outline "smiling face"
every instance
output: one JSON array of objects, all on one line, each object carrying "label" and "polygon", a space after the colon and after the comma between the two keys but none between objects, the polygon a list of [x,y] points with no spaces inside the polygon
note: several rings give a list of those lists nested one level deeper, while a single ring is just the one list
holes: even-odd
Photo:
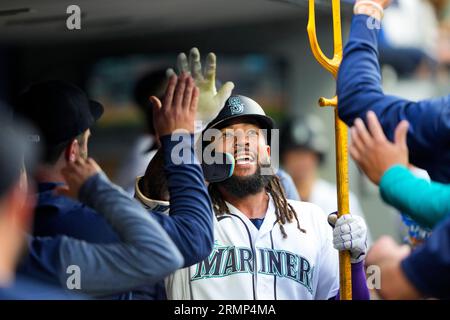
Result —
[{"label": "smiling face", "polygon": [[256,124],[250,123],[235,123],[237,124],[232,124],[220,130],[222,135],[214,142],[214,147],[216,151],[229,153],[233,155],[235,159],[235,163],[234,176],[243,177],[255,174],[257,170],[258,164],[268,163],[270,152],[270,146],[267,145],[263,132]]}]

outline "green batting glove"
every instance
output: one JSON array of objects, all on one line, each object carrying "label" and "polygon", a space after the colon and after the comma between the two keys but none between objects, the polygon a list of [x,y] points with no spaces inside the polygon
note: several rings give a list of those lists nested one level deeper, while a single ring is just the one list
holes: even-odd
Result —
[{"label": "green batting glove", "polygon": [[[197,118],[202,121],[202,127],[205,127],[218,113],[224,105],[226,100],[230,97],[234,86],[233,82],[227,82],[217,91],[215,82],[216,76],[216,56],[213,52],[208,54],[206,60],[206,67],[203,72],[200,59],[200,51],[196,48],[191,48],[188,59],[185,53],[179,53],[177,61],[177,68],[180,75],[183,72],[191,74],[195,81],[196,85],[200,90]],[[167,75],[170,76],[175,74],[174,69],[167,69]]]}]

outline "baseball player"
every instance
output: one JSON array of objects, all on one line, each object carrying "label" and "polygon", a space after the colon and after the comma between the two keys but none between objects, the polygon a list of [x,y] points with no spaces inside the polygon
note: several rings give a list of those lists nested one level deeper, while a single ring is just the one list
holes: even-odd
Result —
[{"label": "baseball player", "polygon": [[[154,274],[160,274],[160,279],[183,265],[183,259],[174,242],[166,235],[165,229],[176,229],[179,234],[188,234],[192,242],[188,244],[191,255],[204,254],[198,261],[208,254],[213,245],[211,207],[207,190],[204,184],[200,166],[191,163],[174,165],[170,156],[164,162],[172,199],[171,214],[179,216],[180,224],[167,222],[162,226],[142,214],[142,208],[133,206],[133,201],[113,188],[100,176],[90,186],[82,203],[67,197],[65,193],[56,193],[60,186],[69,183],[61,170],[79,158],[86,158],[88,129],[93,123],[95,118],[87,98],[81,90],[71,85],[59,82],[48,82],[33,86],[28,92],[28,103],[23,105],[22,114],[45,133],[40,136],[51,142],[69,136],[72,140],[59,146],[51,153],[51,145],[46,144],[47,153],[56,155],[56,164],[39,163],[37,173],[40,190],[37,208],[39,223],[34,224],[34,236],[40,237],[32,245],[28,258],[22,265],[24,273],[49,278],[49,272],[61,279],[59,266],[67,266],[66,262],[79,266],[83,274],[82,286],[85,293],[103,297],[131,299],[154,298]],[[154,122],[164,153],[169,155],[174,147],[180,143],[171,140],[171,132],[184,127],[186,140],[192,139],[189,132],[193,132],[198,96],[198,90],[190,76],[170,77],[165,100],[155,108]],[[151,255],[143,253],[156,243],[148,239],[158,239],[158,245]],[[86,138],[82,144],[75,138],[84,130]],[[42,183],[44,170],[53,183]],[[186,224],[182,216],[194,216]],[[153,224],[150,228],[157,232],[148,234],[148,223]],[[51,261],[48,257],[58,258],[58,265]],[[80,244],[68,237],[85,241]],[[133,292],[124,292],[125,288],[133,288]],[[54,238],[61,240],[62,235],[66,236],[60,241],[50,241]],[[48,120],[45,115],[54,113]],[[117,225],[117,219],[125,223]],[[174,117],[184,110],[182,116]],[[103,275],[96,275],[100,270]],[[144,287],[137,288],[138,284]]]},{"label": "baseball player", "polygon": [[[231,153],[236,161],[233,176],[221,182],[212,183],[208,187],[214,209],[214,247],[208,258],[201,262],[177,271],[166,279],[167,297],[172,299],[334,299],[339,295],[338,249],[351,251],[354,299],[369,299],[363,268],[363,262],[366,251],[366,227],[362,218],[350,215],[337,219],[334,231],[327,222],[327,217],[319,207],[310,203],[287,200],[276,174],[262,174],[262,168],[270,163],[270,131],[273,127],[273,121],[254,100],[243,96],[232,95],[216,117],[207,126],[203,136],[204,141],[208,132],[214,132],[215,139],[208,146],[216,151]],[[267,138],[263,133],[263,129],[268,130]]]}]

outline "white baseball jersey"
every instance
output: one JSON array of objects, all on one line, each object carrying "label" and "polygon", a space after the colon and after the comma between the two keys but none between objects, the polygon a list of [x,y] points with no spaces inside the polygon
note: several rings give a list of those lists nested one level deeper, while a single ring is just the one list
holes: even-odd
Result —
[{"label": "white baseball jersey", "polygon": [[177,271],[166,279],[166,290],[168,299],[237,299],[241,300],[262,299],[296,299],[301,300],[328,299],[337,295],[339,287],[339,273],[338,252],[332,246],[332,229],[327,221],[327,217],[319,207],[313,204],[288,200],[297,213],[301,226],[307,233],[302,233],[295,222],[283,225],[288,238],[284,238],[276,221],[274,201],[270,198],[265,218],[259,230],[255,226],[245,215],[232,205],[227,203],[230,213],[215,218],[214,224],[215,244],[213,250],[207,259],[195,265]]}]

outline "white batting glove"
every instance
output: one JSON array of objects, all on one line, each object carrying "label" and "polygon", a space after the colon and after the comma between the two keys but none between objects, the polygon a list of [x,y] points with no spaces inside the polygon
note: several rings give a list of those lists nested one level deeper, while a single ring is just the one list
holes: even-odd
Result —
[{"label": "white batting glove", "polygon": [[348,214],[337,218],[337,213],[333,213],[328,216],[328,222],[334,227],[333,232],[333,242],[334,248],[340,251],[350,251],[351,263],[354,264],[363,261],[367,252],[367,227],[363,218],[359,216]]},{"label": "white batting glove", "polygon": [[[196,85],[200,90],[198,109],[198,118],[204,122],[204,126],[214,118],[225,104],[225,102],[231,95],[234,86],[233,82],[227,82],[217,91],[215,82],[216,74],[216,57],[214,53],[209,53],[206,58],[206,67],[203,73],[200,58],[200,51],[196,48],[191,48],[188,59],[185,53],[179,53],[177,61],[177,69],[180,74],[183,72],[189,73],[193,76]],[[170,76],[175,74],[174,69],[167,69],[167,75]]]}]

